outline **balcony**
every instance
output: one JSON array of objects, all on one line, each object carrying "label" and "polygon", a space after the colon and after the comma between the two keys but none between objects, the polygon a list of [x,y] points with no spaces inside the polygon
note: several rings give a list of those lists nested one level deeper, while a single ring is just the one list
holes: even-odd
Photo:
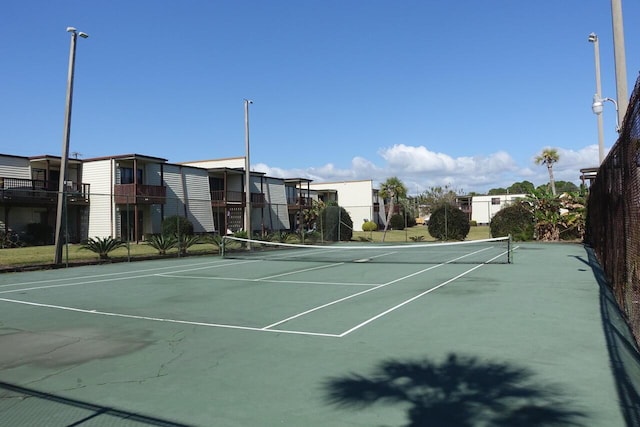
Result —
[{"label": "balcony", "polygon": [[[214,191],[211,191],[211,201],[212,207],[244,207],[245,205],[246,196],[244,192],[236,191],[229,191],[218,190]],[[265,207],[266,203],[265,193],[251,193],[251,202],[253,208]]]},{"label": "balcony", "polygon": [[127,184],[116,184],[114,187],[114,200],[116,204],[140,204],[145,205],[160,204],[164,204],[166,200],[166,187],[157,185]]},{"label": "balcony", "polygon": [[[25,205],[52,205],[57,203],[58,182],[53,181],[0,177],[0,203],[6,204]],[[67,197],[67,203],[80,205],[89,204],[90,185],[81,183],[71,182],[67,182],[65,190]]]},{"label": "balcony", "polygon": [[233,191],[215,190],[210,192],[211,194],[211,203],[212,207],[224,207],[232,205],[233,206],[245,206],[245,194],[240,191]]},{"label": "balcony", "polygon": [[288,197],[287,200],[288,208],[291,210],[296,210],[310,208],[312,205],[312,199],[308,197],[298,197],[294,198]]}]

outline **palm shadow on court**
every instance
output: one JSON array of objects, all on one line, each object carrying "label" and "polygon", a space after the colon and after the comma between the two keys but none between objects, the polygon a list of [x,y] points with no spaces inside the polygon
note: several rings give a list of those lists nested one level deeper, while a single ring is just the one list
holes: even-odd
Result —
[{"label": "palm shadow on court", "polygon": [[539,426],[586,426],[582,422],[586,415],[567,398],[557,386],[539,383],[534,380],[533,373],[526,369],[505,363],[485,361],[472,357],[449,354],[441,364],[426,359],[405,361],[391,360],[381,362],[369,376],[353,373],[340,377],[330,378],[324,385],[328,402],[342,409],[360,410],[375,405],[395,405],[408,406],[406,427],[458,427],[491,426],[499,427],[514,426],[526,427]]}]

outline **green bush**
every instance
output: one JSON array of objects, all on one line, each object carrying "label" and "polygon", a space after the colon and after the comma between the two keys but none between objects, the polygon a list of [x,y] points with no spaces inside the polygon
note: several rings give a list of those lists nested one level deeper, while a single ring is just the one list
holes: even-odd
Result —
[{"label": "green bush", "polygon": [[533,240],[534,234],[534,217],[528,205],[522,203],[518,203],[504,208],[497,212],[492,219],[490,225],[490,232],[493,237],[501,237],[511,235],[513,240],[520,241],[526,241]]},{"label": "green bush", "polygon": [[192,223],[186,218],[178,215],[174,215],[166,218],[162,222],[162,234],[166,236],[183,235],[194,235],[194,229]]},{"label": "green bush", "polygon": [[390,222],[390,226],[392,230],[404,230],[405,226],[405,219],[403,215],[399,214],[395,214],[391,217]]},{"label": "green bush", "polygon": [[89,250],[99,255],[99,258],[104,260],[109,258],[108,254],[112,251],[119,248],[127,246],[125,245],[127,244],[117,239],[113,239],[112,237],[104,237],[106,238],[94,237],[96,238],[91,238],[85,243],[81,247],[82,249]]},{"label": "green bush", "polygon": [[350,241],[353,235],[353,222],[349,214],[344,208],[337,206],[326,206],[320,213],[318,219],[318,224],[324,240],[327,241]]},{"label": "green bush", "polygon": [[471,220],[470,222],[470,226],[472,227],[476,227],[478,225],[476,220]]},{"label": "green bush", "polygon": [[430,235],[435,238],[441,240],[464,240],[468,234],[470,229],[470,223],[467,215],[455,206],[448,204],[443,204],[433,211],[428,222],[428,230]]},{"label": "green bush", "polygon": [[181,234],[177,240],[176,245],[181,255],[187,255],[187,249],[196,244],[201,242],[200,236],[194,235],[187,235]]},{"label": "green bush", "polygon": [[372,221],[365,221],[362,226],[362,230],[366,232],[370,232],[375,231],[378,229],[378,224]]},{"label": "green bush", "polygon": [[147,236],[146,244],[157,250],[160,255],[165,255],[167,251],[173,248],[177,245],[177,238],[173,236],[167,236],[159,234],[156,234]]}]

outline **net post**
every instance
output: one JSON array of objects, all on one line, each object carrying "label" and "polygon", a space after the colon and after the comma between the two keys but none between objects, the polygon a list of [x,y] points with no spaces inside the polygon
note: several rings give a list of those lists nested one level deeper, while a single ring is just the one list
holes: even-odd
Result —
[{"label": "net post", "polygon": [[223,258],[224,258],[225,252],[226,239],[226,235],[223,235],[220,244],[220,257]]},{"label": "net post", "polygon": [[512,238],[511,234],[508,235],[507,246],[507,262],[508,264],[512,264],[513,263],[512,254]]}]

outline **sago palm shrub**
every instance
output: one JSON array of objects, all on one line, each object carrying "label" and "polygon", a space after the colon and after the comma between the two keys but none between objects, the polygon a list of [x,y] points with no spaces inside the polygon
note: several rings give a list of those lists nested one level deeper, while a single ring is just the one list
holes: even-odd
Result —
[{"label": "sago palm shrub", "polygon": [[165,255],[167,251],[177,246],[177,238],[172,236],[168,236],[161,234],[155,234],[150,236],[145,243],[153,248],[157,250],[160,255]]},{"label": "sago palm shrub", "polygon": [[115,239],[109,236],[110,237],[101,238],[99,237],[91,238],[85,243],[81,247],[82,249],[89,250],[99,255],[99,258],[104,260],[109,258],[109,253],[119,248],[126,246],[126,243],[118,239]]}]

